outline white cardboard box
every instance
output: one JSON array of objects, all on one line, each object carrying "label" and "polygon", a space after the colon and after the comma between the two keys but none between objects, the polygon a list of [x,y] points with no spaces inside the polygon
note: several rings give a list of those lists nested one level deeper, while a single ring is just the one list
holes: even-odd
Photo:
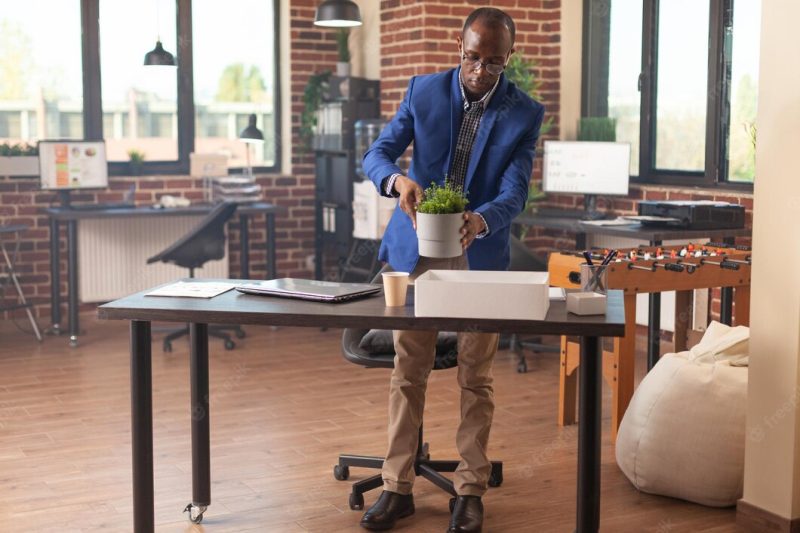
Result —
[{"label": "white cardboard box", "polygon": [[606,309],[607,299],[605,295],[592,292],[573,292],[566,295],[566,308],[568,312],[579,315],[601,315],[606,313]]},{"label": "white cardboard box", "polygon": [[191,152],[190,157],[190,177],[220,177],[228,175],[228,156],[223,154],[208,154]]},{"label": "white cardboard box", "polygon": [[396,199],[383,197],[377,193],[374,183],[367,181],[353,182],[353,237],[361,239],[381,239],[397,203]]},{"label": "white cardboard box", "polygon": [[429,270],[415,280],[415,315],[430,317],[481,318],[539,320],[544,319],[549,308],[549,275],[545,272],[439,270]]}]

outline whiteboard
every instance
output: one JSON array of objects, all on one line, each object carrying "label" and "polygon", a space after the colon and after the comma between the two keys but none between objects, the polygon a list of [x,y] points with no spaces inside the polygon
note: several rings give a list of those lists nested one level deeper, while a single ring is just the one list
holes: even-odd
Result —
[{"label": "whiteboard", "polygon": [[630,143],[579,141],[544,141],[543,190],[549,192],[608,195],[627,195],[629,182],[630,150]]},{"label": "whiteboard", "polygon": [[105,145],[104,141],[56,141],[46,140],[38,143],[40,170],[40,183],[42,189],[68,190],[73,189],[96,188],[106,188],[108,184],[108,174]]}]

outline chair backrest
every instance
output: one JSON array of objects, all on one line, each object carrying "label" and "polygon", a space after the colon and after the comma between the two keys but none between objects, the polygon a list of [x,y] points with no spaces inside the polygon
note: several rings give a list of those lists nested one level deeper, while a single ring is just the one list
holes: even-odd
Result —
[{"label": "chair backrest", "polygon": [[509,271],[547,271],[547,263],[539,257],[534,254],[521,240],[514,236],[510,237],[510,260]]},{"label": "chair backrest", "polygon": [[169,247],[147,260],[148,264],[158,262],[172,263],[190,269],[199,268],[208,261],[224,258],[225,252],[225,224],[233,215],[237,207],[236,203],[225,202],[217,206],[194,228]]},{"label": "chair backrest", "polygon": [[[381,354],[373,354],[362,348],[360,343],[370,330],[366,329],[360,329],[348,328],[343,331],[342,340],[342,352],[345,359],[355,364],[369,368],[393,368],[395,354],[391,353]],[[450,368],[457,366],[457,354],[453,345],[443,340],[443,336],[440,332],[433,368],[434,370]],[[390,267],[384,266],[373,279],[371,283],[382,283],[382,278],[381,274]]]}]

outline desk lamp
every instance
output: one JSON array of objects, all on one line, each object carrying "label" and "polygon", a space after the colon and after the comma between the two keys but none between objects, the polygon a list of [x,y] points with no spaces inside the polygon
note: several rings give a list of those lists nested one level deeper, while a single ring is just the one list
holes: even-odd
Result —
[{"label": "desk lamp", "polygon": [[358,5],[351,0],[326,0],[321,3],[317,9],[314,24],[318,26],[335,28],[361,26],[362,22]]},{"label": "desk lamp", "polygon": [[263,132],[256,127],[256,114],[250,114],[248,125],[240,134],[239,139],[246,143],[246,150],[247,172],[251,177],[253,175],[250,160],[250,144],[263,143],[264,141],[264,137]]}]

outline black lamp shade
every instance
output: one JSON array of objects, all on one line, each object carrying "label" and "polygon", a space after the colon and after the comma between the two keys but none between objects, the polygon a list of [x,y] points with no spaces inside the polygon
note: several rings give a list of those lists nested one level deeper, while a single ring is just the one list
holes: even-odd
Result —
[{"label": "black lamp shade", "polygon": [[154,49],[145,55],[144,64],[146,66],[176,66],[176,64],[174,56],[163,48],[161,41],[158,40]]},{"label": "black lamp shade", "polygon": [[242,141],[252,143],[264,142],[264,136],[261,130],[256,127],[256,115],[252,113],[249,118],[248,126],[240,133],[239,137]]},{"label": "black lamp shade", "polygon": [[347,27],[360,26],[362,22],[359,8],[357,4],[351,0],[324,0],[317,9],[314,25],[328,27]]}]

